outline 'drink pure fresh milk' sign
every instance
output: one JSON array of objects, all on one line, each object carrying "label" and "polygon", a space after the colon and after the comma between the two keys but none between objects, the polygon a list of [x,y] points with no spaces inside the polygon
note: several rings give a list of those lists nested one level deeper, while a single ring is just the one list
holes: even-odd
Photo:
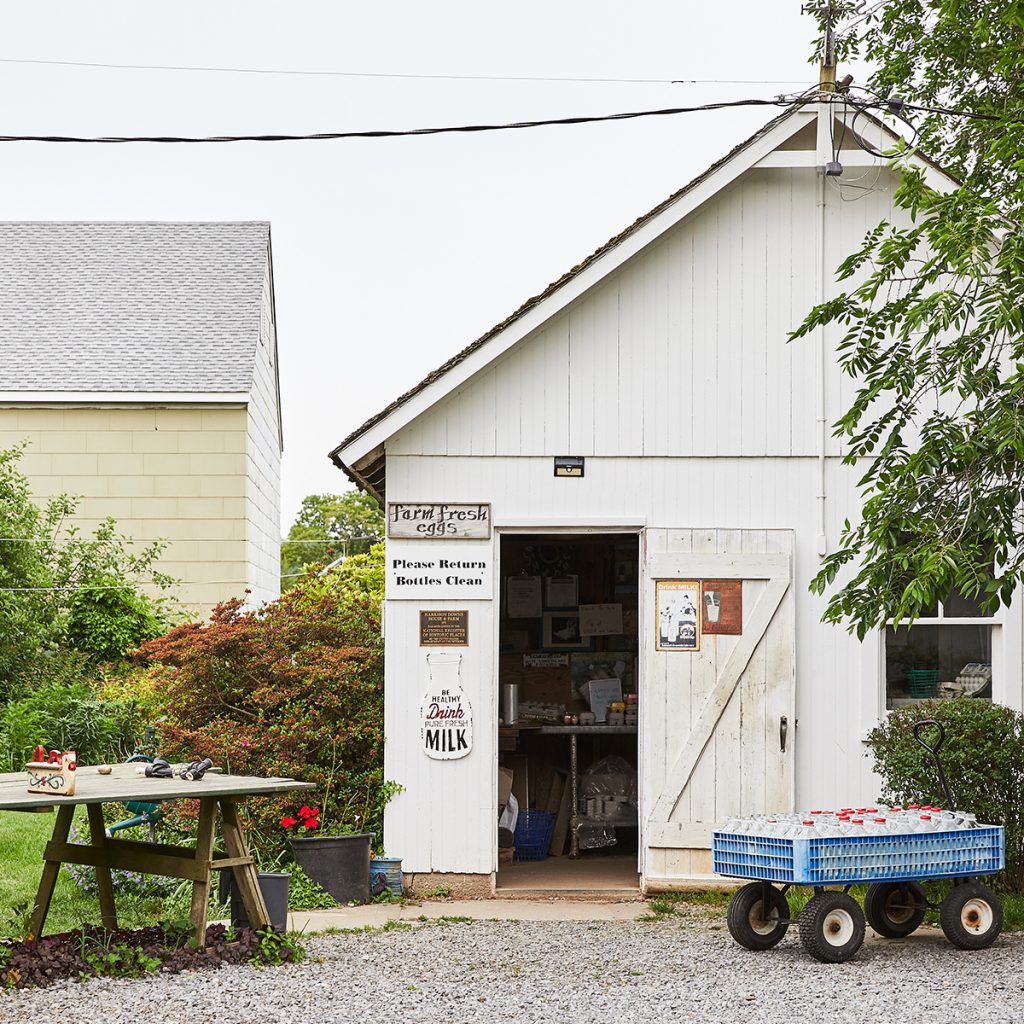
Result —
[{"label": "'drink pure fresh milk' sign", "polygon": [[429,544],[407,541],[388,541],[386,555],[386,599],[391,600],[492,600],[494,596],[492,577],[493,550],[490,543],[445,542],[440,541]]},{"label": "'drink pure fresh milk' sign", "polygon": [[491,535],[491,505],[486,503],[412,503],[390,502],[388,506],[387,533],[388,539],[409,539],[414,540],[437,539],[459,540],[488,539]]},{"label": "'drink pure fresh milk' sign", "polygon": [[430,682],[421,707],[421,740],[424,753],[432,759],[441,760],[457,759],[468,755],[472,748],[472,711],[470,703],[461,685],[459,671],[461,655],[446,653],[432,653],[426,658],[429,668]]}]

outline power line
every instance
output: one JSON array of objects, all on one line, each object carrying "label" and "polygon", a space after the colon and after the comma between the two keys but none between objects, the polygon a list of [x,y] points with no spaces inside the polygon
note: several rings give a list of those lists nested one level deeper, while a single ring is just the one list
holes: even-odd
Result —
[{"label": "power line", "polygon": [[786,107],[812,102],[813,98],[801,94],[798,98],[746,99],[719,102],[687,107],[676,107],[623,112],[613,114],[541,119],[499,124],[481,124],[433,127],[404,130],[377,130],[304,134],[227,135],[198,137],[170,136],[106,136],[94,137],[39,135],[0,135],[0,142],[30,142],[108,144],[147,143],[178,144],[195,144],[249,142],[275,142],[408,137],[463,133],[473,133],[619,121],[752,106]]},{"label": "power line", "polygon": [[705,79],[667,79],[645,78],[506,75],[426,74],[414,73],[366,72],[308,69],[280,69],[237,67],[131,64],[22,58],[0,58],[0,63],[116,70],[191,72],[254,75],[357,78],[381,79],[558,83],[605,84],[772,84],[785,85],[800,84],[803,80]]}]

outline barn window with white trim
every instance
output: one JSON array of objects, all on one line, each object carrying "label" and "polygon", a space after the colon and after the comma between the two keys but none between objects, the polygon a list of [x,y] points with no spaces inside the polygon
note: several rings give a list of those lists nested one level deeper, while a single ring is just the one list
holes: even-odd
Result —
[{"label": "barn window with white trim", "polygon": [[925,699],[966,697],[992,700],[993,666],[993,641],[1000,624],[991,613],[983,610],[978,599],[954,591],[948,599],[927,610],[911,626],[887,627],[884,634],[886,709],[891,709]]}]

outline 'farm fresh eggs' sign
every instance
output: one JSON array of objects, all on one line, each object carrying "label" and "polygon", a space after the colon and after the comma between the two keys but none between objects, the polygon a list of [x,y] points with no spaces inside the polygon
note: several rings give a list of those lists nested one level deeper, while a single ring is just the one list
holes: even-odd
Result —
[{"label": "'farm fresh eggs' sign", "polygon": [[486,503],[407,503],[389,502],[387,513],[387,537],[397,539],[488,539],[491,535],[491,505]]},{"label": "'farm fresh eggs' sign", "polygon": [[386,596],[388,600],[472,599],[481,600],[493,600],[492,565],[493,552],[490,544],[447,543],[441,542],[428,545],[394,541],[387,543]]}]

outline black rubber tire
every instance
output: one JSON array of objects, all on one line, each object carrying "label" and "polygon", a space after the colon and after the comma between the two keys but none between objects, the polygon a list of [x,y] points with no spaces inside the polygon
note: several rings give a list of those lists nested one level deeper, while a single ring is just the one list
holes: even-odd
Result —
[{"label": "black rubber tire", "polygon": [[838,963],[848,961],[856,954],[863,942],[866,928],[864,916],[860,907],[852,897],[842,892],[827,891],[815,895],[802,910],[799,919],[800,938],[805,951],[813,957],[823,963]]},{"label": "black rubber tire", "polygon": [[739,889],[732,898],[728,907],[727,922],[730,933],[737,943],[750,950],[759,951],[774,947],[786,934],[789,924],[789,906],[785,895],[773,886],[769,887],[771,906],[766,917],[762,909],[762,895],[763,887],[761,882],[751,882]]},{"label": "black rubber tire", "polygon": [[869,885],[864,901],[864,912],[868,923],[876,933],[883,937],[897,939],[910,935],[923,923],[927,907],[927,899],[920,885],[912,880],[898,882],[876,883]]},{"label": "black rubber tire", "polygon": [[940,923],[943,931],[951,943],[959,948],[967,950],[979,950],[989,947],[1001,933],[1003,922],[1003,912],[1001,901],[991,890],[975,882],[968,882],[953,887],[942,902],[940,910]]}]

